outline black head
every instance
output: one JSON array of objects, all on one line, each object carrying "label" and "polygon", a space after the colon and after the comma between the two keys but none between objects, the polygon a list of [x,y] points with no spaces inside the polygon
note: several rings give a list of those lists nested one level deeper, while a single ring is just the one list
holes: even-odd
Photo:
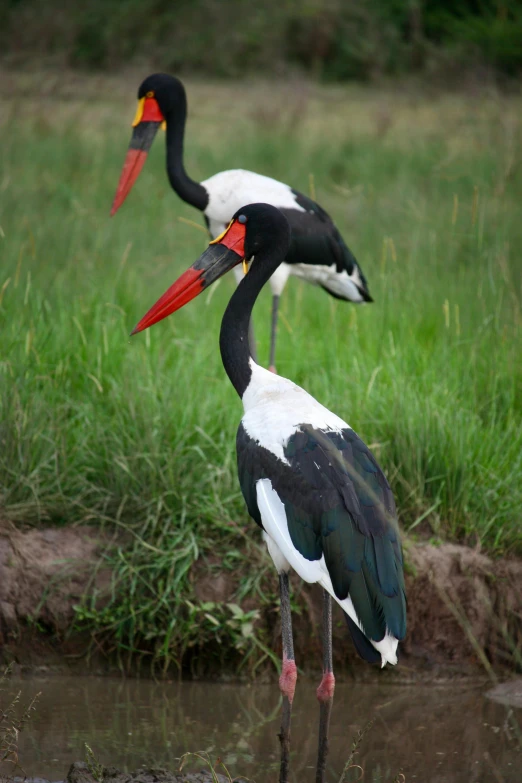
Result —
[{"label": "black head", "polygon": [[166,74],[159,73],[150,75],[143,81],[138,90],[138,104],[135,116],[132,124],[133,128],[132,136],[122,170],[110,214],[114,215],[123,203],[133,186],[142,169],[157,132],[160,127],[166,128],[167,121],[184,125],[186,113],[186,100],[185,93],[182,83],[176,78]]},{"label": "black head", "polygon": [[232,219],[232,224],[236,222],[245,226],[244,243],[244,258],[248,261],[260,253],[274,247],[284,258],[290,245],[291,232],[288,221],[278,208],[265,203],[256,203],[244,206],[235,213]]},{"label": "black head", "polygon": [[156,73],[148,76],[139,87],[137,97],[139,101],[145,98],[154,98],[156,101],[165,119],[174,112],[181,109],[185,110],[186,106],[186,97],[184,87],[180,80],[173,76],[163,73]]}]

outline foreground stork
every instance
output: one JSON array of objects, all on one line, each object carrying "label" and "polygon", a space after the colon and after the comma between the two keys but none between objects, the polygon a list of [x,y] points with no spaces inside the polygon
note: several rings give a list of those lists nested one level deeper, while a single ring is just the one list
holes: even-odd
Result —
[{"label": "foreground stork", "polygon": [[331,597],[342,607],[358,653],[369,662],[397,663],[397,642],[405,637],[406,613],[402,556],[394,500],[387,480],[369,449],[349,426],[297,385],[258,366],[249,354],[248,325],[258,293],[286,256],[290,240],[289,223],[277,209],[267,204],[252,204],[237,211],[227,229],[154,305],[133,330],[134,335],[182,307],[242,260],[246,274],[227,306],[221,325],[220,348],[224,369],[243,402],[245,412],[236,435],[239,480],[249,513],[260,527],[279,576],[281,605],[283,664],[279,682],[283,697],[281,781],[287,779],[291,708],[297,676],[292,637],[288,573],[293,568],[303,580],[323,586],[323,678],[317,691],[321,712],[317,781],[324,780],[328,728],[333,692]]},{"label": "foreground stork", "polygon": [[291,226],[293,240],[283,262],[271,277],[272,307],[270,366],[274,370],[276,337],[279,299],[290,274],[321,287],[336,298],[357,303],[372,301],[365,278],[357,262],[328,214],[314,201],[277,180],[248,171],[238,169],[221,172],[200,183],[191,179],[185,171],[183,161],[183,143],[187,110],[185,90],[180,80],[166,74],[154,74],[145,79],[138,91],[138,108],[133,124],[134,129],[111,211],[111,216],[119,209],[130,191],[141,170],[158,129],[164,123],[166,128],[167,172],[171,186],[181,199],[202,211],[212,238],[219,235],[239,208],[248,203],[264,201],[278,207],[286,216]]}]

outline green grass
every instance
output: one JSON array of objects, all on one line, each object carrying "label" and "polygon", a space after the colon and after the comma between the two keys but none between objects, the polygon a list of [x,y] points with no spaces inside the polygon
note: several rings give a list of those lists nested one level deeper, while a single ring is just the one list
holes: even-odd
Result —
[{"label": "green grass", "polygon": [[[87,600],[78,621],[107,632],[121,650],[153,650],[166,662],[206,643],[219,658],[247,646],[254,666],[268,653],[251,620],[228,607],[201,603],[194,592],[195,573],[227,572],[235,587],[235,602],[254,594],[260,610],[271,606],[270,566],[254,525],[248,520],[236,479],[234,439],[242,408],[224,374],[217,348],[218,325],[234,284],[229,278],[153,330],[129,340],[130,329],[178,274],[196,259],[207,243],[204,234],[177,219],[202,220],[170,192],[164,171],[163,137],[159,137],[137,185],[116,218],[107,217],[129,137],[136,82],[85,82],[52,98],[39,99],[21,79],[2,127],[0,178],[1,203],[0,500],[9,518],[31,523],[75,524],[88,521],[125,534],[106,556],[115,568],[114,598],[103,611]],[[375,305],[356,308],[330,299],[322,292],[291,279],[283,297],[277,368],[347,420],[374,449],[394,488],[404,530],[482,546],[494,554],[521,553],[522,489],[521,365],[522,143],[520,99],[436,97],[351,89],[250,85],[218,87],[189,85],[190,113],[186,168],[197,178],[238,165],[272,175],[308,192],[311,173],[318,200],[331,212],[368,277]],[[254,313],[261,358],[267,358],[270,298],[265,292]]]}]

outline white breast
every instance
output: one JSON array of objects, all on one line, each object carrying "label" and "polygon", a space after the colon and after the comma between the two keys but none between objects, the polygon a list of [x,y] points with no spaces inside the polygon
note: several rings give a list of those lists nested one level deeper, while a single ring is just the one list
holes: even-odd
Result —
[{"label": "white breast", "polygon": [[[271,178],[249,171],[239,169],[221,172],[202,182],[209,195],[209,202],[205,210],[205,214],[210,222],[211,233],[215,236],[227,225],[237,210],[248,204],[262,202],[281,208],[289,208],[301,211],[305,211],[296,201],[294,194],[289,186]],[[220,227],[220,231],[214,230]]]},{"label": "white breast", "polygon": [[284,449],[289,439],[302,424],[309,424],[315,428],[341,430],[350,426],[318,402],[307,392],[289,380],[276,375],[261,367],[250,360],[252,371],[251,381],[242,398],[245,411],[242,423],[248,435],[285,462]]}]

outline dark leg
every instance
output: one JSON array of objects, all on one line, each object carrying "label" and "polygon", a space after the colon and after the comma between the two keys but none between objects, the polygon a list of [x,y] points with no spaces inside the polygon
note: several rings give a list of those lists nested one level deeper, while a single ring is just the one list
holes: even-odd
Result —
[{"label": "dark leg", "polygon": [[290,745],[290,730],[292,706],[297,676],[294,654],[291,617],[288,574],[282,572],[279,576],[281,615],[283,658],[281,674],[279,680],[279,685],[283,698],[282,719],[279,737],[281,745],[281,759],[279,783],[288,783],[288,776]]},{"label": "dark leg", "polygon": [[253,360],[257,363],[257,350],[255,337],[254,332],[253,321],[251,317],[249,324],[248,336],[250,352]]},{"label": "dark leg", "polygon": [[317,697],[320,703],[320,716],[319,733],[318,756],[316,772],[316,783],[324,783],[325,777],[326,760],[328,752],[328,737],[330,718],[332,709],[335,680],[333,672],[332,639],[332,599],[325,589],[323,595],[323,625],[322,629],[323,639],[323,678],[317,690]]},{"label": "dark leg", "polygon": [[274,295],[272,301],[272,309],[271,332],[270,352],[269,369],[272,372],[276,373],[275,362],[275,355],[277,331],[278,313],[279,301],[280,297],[278,295]]}]

